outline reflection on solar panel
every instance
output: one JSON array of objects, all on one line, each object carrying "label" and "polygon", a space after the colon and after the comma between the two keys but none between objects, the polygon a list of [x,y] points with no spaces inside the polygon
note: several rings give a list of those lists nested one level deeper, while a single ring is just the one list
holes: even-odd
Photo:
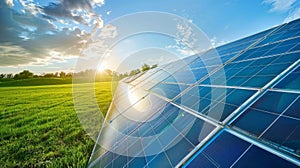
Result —
[{"label": "reflection on solar panel", "polygon": [[228,167],[300,167],[300,27],[300,19],[254,35],[163,66],[148,71],[125,79],[120,82],[90,159],[89,167]]}]

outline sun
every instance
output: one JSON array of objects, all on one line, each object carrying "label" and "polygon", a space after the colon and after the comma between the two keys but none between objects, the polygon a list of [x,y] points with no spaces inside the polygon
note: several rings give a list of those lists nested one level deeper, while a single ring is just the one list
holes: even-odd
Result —
[{"label": "sun", "polygon": [[100,72],[105,72],[103,71],[107,68],[105,64],[102,64],[98,67],[97,71]]}]

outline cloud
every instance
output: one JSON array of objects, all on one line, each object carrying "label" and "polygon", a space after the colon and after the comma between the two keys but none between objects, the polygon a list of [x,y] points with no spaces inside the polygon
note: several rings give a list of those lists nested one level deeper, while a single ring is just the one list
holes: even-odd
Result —
[{"label": "cloud", "polygon": [[213,48],[214,46],[214,48],[225,44],[228,42],[222,41],[218,41],[216,37],[214,37],[210,39],[210,42]]},{"label": "cloud", "polygon": [[15,6],[14,5],[13,0],[5,0],[6,4],[10,6],[11,7]]},{"label": "cloud", "polygon": [[[0,66],[36,65],[40,65],[49,64],[49,62],[60,62],[75,56],[79,56],[83,48],[91,43],[91,32],[85,32],[90,29],[95,30],[102,27],[103,23],[99,15],[94,12],[95,6],[100,6],[104,4],[104,0],[62,0],[57,3],[52,3],[47,6],[41,6],[30,1],[21,0],[13,2],[12,0],[7,0],[3,1],[0,1],[0,38]],[[87,27],[84,32],[84,26]],[[19,8],[14,9],[17,5]]]},{"label": "cloud", "polygon": [[168,49],[174,49],[182,55],[184,56],[188,56],[196,54],[201,52],[211,47],[205,36],[204,38],[202,32],[192,27],[192,20],[188,20],[180,24],[179,22],[177,25],[177,31],[175,39],[175,45],[169,45],[165,47]]},{"label": "cloud", "polygon": [[272,5],[272,7],[270,11],[273,12],[284,12],[289,10],[296,1],[297,0],[264,0],[263,2],[264,4],[268,4]]},{"label": "cloud", "polygon": [[101,40],[102,39],[115,38],[116,37],[118,33],[117,32],[117,28],[114,26],[110,24],[109,24],[105,26],[101,29],[101,31],[98,36]]},{"label": "cloud", "polygon": [[263,0],[263,4],[267,4],[272,6],[272,9],[271,7],[270,12],[279,12],[288,13],[288,16],[284,19],[284,23],[286,23],[296,19],[300,18],[300,1],[294,0]]},{"label": "cloud", "polygon": [[297,19],[300,18],[300,7],[299,7],[297,8],[296,8],[290,11],[288,17],[283,21],[286,23]]},{"label": "cloud", "polygon": [[99,19],[98,15],[94,13],[93,9],[95,5],[96,6],[100,6],[104,4],[104,1],[98,0],[62,0],[58,3],[51,3],[47,6],[43,6],[42,8],[44,13],[53,17],[61,18],[65,18],[73,20],[79,23],[86,24],[88,24],[89,20],[91,17],[97,19]]}]

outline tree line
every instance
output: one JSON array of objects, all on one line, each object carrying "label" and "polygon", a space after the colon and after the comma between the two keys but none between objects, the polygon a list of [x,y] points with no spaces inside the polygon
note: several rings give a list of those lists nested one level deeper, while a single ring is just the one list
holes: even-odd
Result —
[{"label": "tree line", "polygon": [[115,80],[119,80],[129,76],[132,76],[149,70],[157,67],[158,65],[156,64],[151,66],[147,64],[144,64],[140,69],[136,69],[129,71],[131,72],[120,73],[107,69],[102,72],[97,72],[97,70],[93,69],[89,69],[82,71],[74,73],[72,72],[64,72],[64,71],[52,73],[44,73],[40,75],[34,73],[29,71],[30,70],[23,70],[22,72],[15,74],[10,73],[8,74],[0,74],[0,81],[20,80],[24,79],[37,78],[69,78],[76,77],[80,78],[91,77],[95,76],[97,78],[112,78]]}]

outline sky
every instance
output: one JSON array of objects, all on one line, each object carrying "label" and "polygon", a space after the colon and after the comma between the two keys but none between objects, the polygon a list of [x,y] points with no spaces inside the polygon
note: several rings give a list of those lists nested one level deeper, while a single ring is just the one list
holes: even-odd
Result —
[{"label": "sky", "polygon": [[[167,12],[186,19],[189,23],[198,27],[206,36],[212,46],[221,45],[295,19],[300,17],[300,2],[295,0],[176,0],[132,0],[128,2],[116,0],[1,0],[0,5],[0,73],[17,73],[25,69],[38,74],[49,72],[72,71],[88,69],[92,64],[115,70],[119,69],[124,71],[138,67],[144,62],[152,64],[169,61],[176,57],[184,57],[192,53],[181,47],[176,40],[162,35],[150,34],[137,35],[123,40],[113,47],[107,48],[105,42],[117,37],[121,29],[133,28],[129,25],[117,26],[113,24],[121,17],[138,12],[150,11]],[[178,32],[183,39],[189,35],[189,26],[177,25]],[[82,63],[86,59],[85,55],[91,55],[102,58],[95,63],[95,59]],[[105,51],[110,50],[108,55],[98,54],[98,50]],[[82,66],[78,66],[78,61],[81,61]],[[137,26],[140,23],[132,23]],[[149,20],[150,24],[155,22]]]}]

